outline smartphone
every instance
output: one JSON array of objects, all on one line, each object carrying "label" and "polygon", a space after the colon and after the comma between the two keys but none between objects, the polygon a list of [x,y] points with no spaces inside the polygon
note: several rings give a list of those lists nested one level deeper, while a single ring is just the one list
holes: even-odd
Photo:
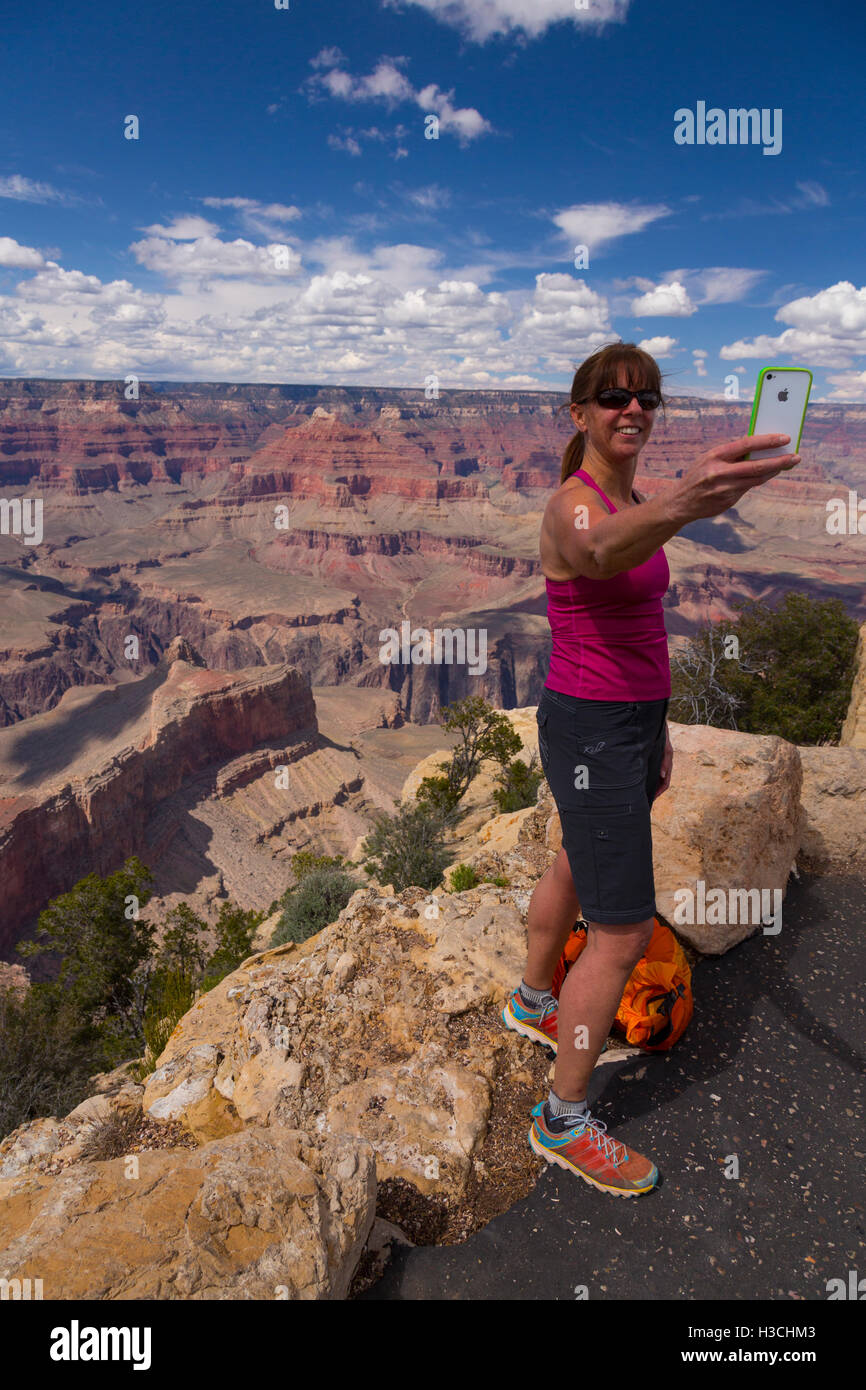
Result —
[{"label": "smartphone", "polygon": [[760,370],[748,432],[749,435],[784,434],[790,437],[790,444],[751,451],[746,458],[758,460],[768,459],[798,452],[812,381],[812,373],[808,369],[771,367]]}]

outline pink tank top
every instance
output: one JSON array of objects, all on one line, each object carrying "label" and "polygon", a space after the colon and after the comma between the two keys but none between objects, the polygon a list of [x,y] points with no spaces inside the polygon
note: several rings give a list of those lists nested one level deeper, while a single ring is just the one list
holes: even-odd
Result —
[{"label": "pink tank top", "polygon": [[[553,643],[546,689],[586,699],[634,701],[668,698],[671,693],[670,666],[662,600],[670,582],[670,573],[663,547],[642,564],[603,581],[581,576],[562,581],[546,580],[548,603],[547,612]],[[575,473],[596,490],[614,514],[617,510],[584,469]]]}]

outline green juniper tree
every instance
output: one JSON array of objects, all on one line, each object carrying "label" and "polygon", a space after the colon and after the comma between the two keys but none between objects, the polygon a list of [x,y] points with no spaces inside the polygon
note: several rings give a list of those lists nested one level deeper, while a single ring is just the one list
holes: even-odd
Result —
[{"label": "green juniper tree", "polygon": [[484,760],[491,759],[505,767],[513,755],[522,748],[522,743],[506,715],[494,709],[480,696],[472,696],[441,709],[442,726],[450,732],[457,731],[460,735],[460,741],[453,751],[450,761],[438,764],[443,776],[423,778],[416,794],[417,801],[424,801],[447,817],[452,817],[460,801],[477,775]]},{"label": "green juniper tree", "polygon": [[837,743],[851,696],[859,627],[838,599],[820,601],[791,590],[776,610],[758,601],[736,603],[739,618],[706,625],[685,647],[672,655],[672,693],[669,717],[676,722],[711,724],[757,734],[773,734],[799,745]]},{"label": "green juniper tree", "polygon": [[257,929],[265,919],[265,913],[261,911],[245,910],[228,900],[221,903],[218,918],[213,930],[216,937],[216,947],[205,965],[202,989],[207,990],[238,968],[252,953],[252,944]]},{"label": "green juniper tree", "polygon": [[376,875],[380,882],[393,885],[397,892],[413,884],[431,890],[440,882],[445,868],[453,857],[446,844],[446,832],[451,818],[434,804],[423,799],[412,803],[400,803],[393,816],[379,811],[372,816],[374,828],[362,845],[365,872]]},{"label": "green juniper tree", "polygon": [[129,1049],[140,1036],[144,1009],[141,986],[151,955],[155,928],[140,915],[152,895],[153,874],[135,855],[118,871],[102,880],[92,872],[67,892],[54,900],[39,915],[35,939],[20,943],[16,950],[24,957],[60,957],[59,971],[53,983],[32,987],[65,1004],[78,1021],[79,1035],[101,1039],[107,1061],[129,1055]]},{"label": "green juniper tree", "polygon": [[327,860],[323,863],[315,862],[315,857],[303,852],[294,857],[292,867],[298,878],[296,885],[286,893],[281,901],[283,912],[271,939],[271,946],[275,947],[291,942],[303,942],[337,919],[355,891],[362,886],[341,867],[339,860]]}]

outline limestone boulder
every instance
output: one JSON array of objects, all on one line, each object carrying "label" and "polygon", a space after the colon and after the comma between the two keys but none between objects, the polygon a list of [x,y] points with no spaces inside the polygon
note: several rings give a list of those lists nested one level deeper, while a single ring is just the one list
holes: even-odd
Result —
[{"label": "limestone boulder", "polygon": [[55,1154],[75,1138],[75,1126],[62,1124],[56,1117],[37,1118],[15,1129],[0,1141],[0,1181],[16,1177],[31,1170],[45,1167]]},{"label": "limestone boulder", "polygon": [[859,629],[857,648],[855,652],[855,673],[849,705],[840,736],[840,745],[858,749],[866,749],[866,622]]},{"label": "limestone boulder", "polygon": [[[484,824],[477,833],[477,843],[479,848],[501,852],[506,852],[516,845],[523,821],[531,814],[533,808],[523,808],[517,811],[502,813]],[[469,863],[475,862],[470,851]]]},{"label": "limestone boulder", "polygon": [[345,1298],[375,1217],[375,1161],[366,1141],[341,1135],[320,1138],[289,1130],[251,1127],[193,1150],[177,1148],[106,1161],[77,1163],[56,1176],[40,1175],[0,1180],[0,1267],[8,1279],[41,1278],[45,1300],[336,1300]]},{"label": "limestone boulder", "polygon": [[[244,1126],[228,1093],[214,1084],[223,1059],[220,1046],[212,1042],[196,1042],[202,1023],[206,1029],[210,1021],[219,1017],[220,1006],[225,1004],[226,981],[208,992],[178,1024],[156,1070],[147,1078],[143,1106],[153,1120],[162,1121],[184,1118],[185,1124],[200,1142],[239,1130]],[[179,1037],[184,1039],[182,1063],[176,1054],[170,1052],[172,1040]],[[222,1038],[221,1030],[215,1027],[209,1035]],[[223,1022],[229,1023],[233,1011],[229,1011]]]},{"label": "limestone boulder", "polygon": [[463,894],[446,899],[437,919],[426,967],[436,975],[435,1006],[450,1014],[459,1014],[470,1008],[494,1004],[502,1005],[520,981],[526,962],[525,910],[528,906],[515,891],[499,893],[481,891],[469,902]]},{"label": "limestone boulder", "polygon": [[805,819],[797,863],[809,873],[851,873],[866,869],[866,740],[861,747],[802,746],[798,748],[803,772],[802,801]]},{"label": "limestone boulder", "polygon": [[[670,789],[653,805],[653,849],[657,907],[678,932],[704,954],[719,954],[762,928],[761,904],[781,903],[802,837],[804,814],[800,799],[803,775],[797,747],[778,737],[747,734],[706,726],[669,724],[675,766]],[[701,894],[706,899],[715,894],[717,903],[701,909]]]},{"label": "limestone boulder", "polygon": [[404,1178],[425,1195],[444,1192],[454,1197],[463,1191],[471,1170],[473,1155],[482,1143],[490,1111],[491,1087],[487,1079],[455,1064],[443,1063],[437,1050],[431,1059],[423,1049],[418,1056],[397,1067],[381,1067],[334,1093],[329,1100],[325,1128],[330,1132],[366,1135],[377,1153],[377,1169],[387,1176]]}]

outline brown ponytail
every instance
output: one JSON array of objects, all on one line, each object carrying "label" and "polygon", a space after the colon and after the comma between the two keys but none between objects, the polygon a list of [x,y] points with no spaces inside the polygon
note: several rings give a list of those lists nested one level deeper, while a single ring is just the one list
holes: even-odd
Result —
[{"label": "brown ponytail", "polygon": [[[599,349],[584,361],[575,373],[569,401],[560,406],[559,410],[570,409],[570,404],[581,404],[593,400],[600,390],[617,385],[618,368],[623,365],[627,368],[629,386],[634,390],[651,389],[661,392],[662,380],[660,371],[654,357],[633,343],[616,342]],[[586,437],[583,431],[578,430],[567,445],[562,460],[560,486],[581,467],[585,451]]]}]

